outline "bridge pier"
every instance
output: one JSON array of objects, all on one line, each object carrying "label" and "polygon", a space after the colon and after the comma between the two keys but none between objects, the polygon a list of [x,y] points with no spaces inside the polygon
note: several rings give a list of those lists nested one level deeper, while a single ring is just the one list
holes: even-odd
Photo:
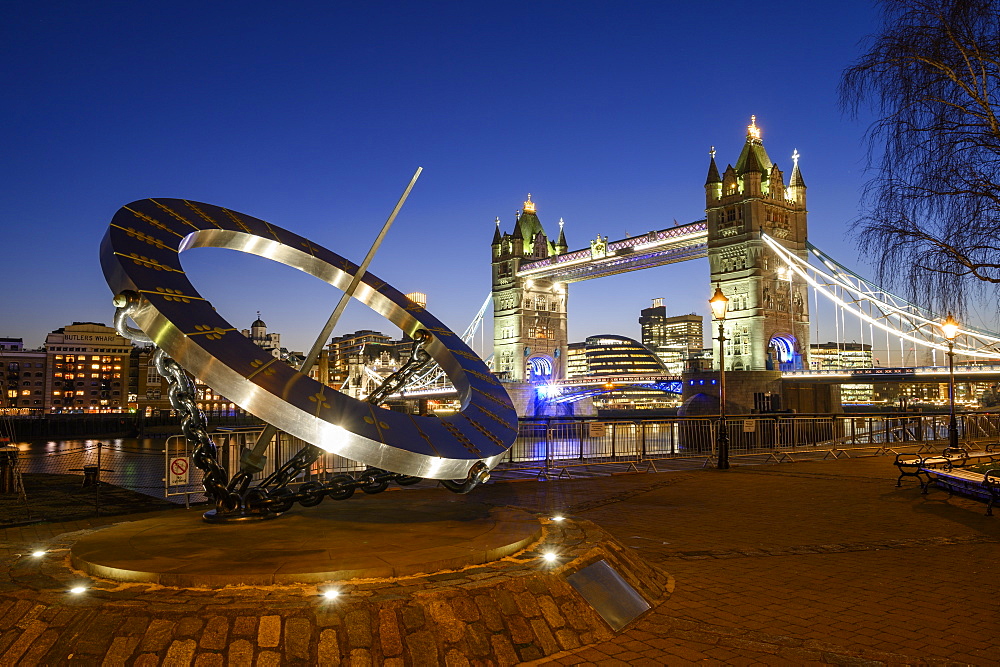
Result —
[{"label": "bridge pier", "polygon": [[590,397],[574,402],[556,404],[547,402],[539,393],[536,385],[526,382],[504,382],[503,385],[513,403],[518,417],[544,417],[597,416],[597,411]]},{"label": "bridge pier", "polygon": [[[799,413],[839,413],[843,411],[840,401],[839,385],[797,382],[793,383],[783,382],[780,371],[726,371],[727,414],[734,415],[750,414],[755,411],[762,411],[761,397],[768,397],[772,408]],[[719,371],[699,371],[682,374],[682,406],[678,413],[683,416],[710,416],[719,414]],[[778,397],[777,401],[769,397]]]}]

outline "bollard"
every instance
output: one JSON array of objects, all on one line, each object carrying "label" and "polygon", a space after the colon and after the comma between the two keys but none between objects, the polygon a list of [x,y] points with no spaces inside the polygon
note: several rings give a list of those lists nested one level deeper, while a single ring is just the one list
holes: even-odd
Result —
[{"label": "bollard", "polygon": [[13,445],[5,445],[0,448],[0,494],[10,494],[17,492],[16,483],[16,471],[19,451],[17,447]]}]

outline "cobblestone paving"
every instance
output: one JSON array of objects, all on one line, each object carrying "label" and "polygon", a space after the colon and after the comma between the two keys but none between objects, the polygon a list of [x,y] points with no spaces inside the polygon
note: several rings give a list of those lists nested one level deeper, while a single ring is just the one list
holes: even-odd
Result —
[{"label": "cobblestone paving", "polygon": [[[922,497],[914,484],[895,489],[895,469],[887,457],[541,483],[525,482],[492,485],[478,490],[476,500],[575,517],[569,528],[548,527],[548,543],[581,545],[601,528],[618,540],[601,554],[583,554],[584,558],[608,557],[646,596],[665,600],[620,633],[612,633],[565,583],[559,570],[539,571],[537,548],[496,565],[417,578],[341,586],[344,596],[333,602],[321,601],[314,586],[182,590],[143,585],[110,585],[76,598],[64,592],[72,577],[57,551],[40,563],[25,556],[36,544],[63,549],[80,532],[116,521],[111,518],[5,529],[0,547],[0,665],[69,663],[157,665],[382,664],[391,665],[536,664],[617,665],[999,664],[1000,518],[984,516],[983,504],[938,491]],[[399,492],[400,499],[417,497],[437,490]]]},{"label": "cobblestone paving", "polygon": [[[649,601],[656,603],[669,597],[669,579],[587,520],[555,522],[543,517],[545,537],[525,551],[508,558],[459,571],[384,580],[355,580],[335,586],[339,596],[331,602],[320,595],[327,587],[314,585],[183,589],[147,584],[120,584],[81,576],[68,566],[68,547],[93,529],[64,533],[46,541],[46,555],[35,558],[26,551],[12,555],[10,568],[0,583],[0,664],[56,664],[68,660],[110,664],[332,664],[344,658],[352,664],[455,664],[510,665],[611,638],[614,634],[566,581],[567,574],[603,558]],[[550,549],[558,553],[556,564],[548,565],[541,555]],[[89,589],[76,596],[67,591],[81,583]]]}]

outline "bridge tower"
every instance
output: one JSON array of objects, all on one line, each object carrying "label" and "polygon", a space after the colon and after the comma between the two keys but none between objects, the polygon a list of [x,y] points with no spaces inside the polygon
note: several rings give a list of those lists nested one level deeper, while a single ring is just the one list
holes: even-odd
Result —
[{"label": "bridge tower", "polygon": [[497,375],[506,382],[534,382],[565,378],[565,354],[567,343],[567,288],[565,283],[544,279],[526,279],[516,276],[521,263],[564,253],[568,250],[561,219],[558,241],[550,241],[536,214],[536,205],[529,194],[522,211],[518,212],[513,232],[501,234],[498,217],[492,243],[492,289],[494,309],[494,361]]},{"label": "bridge tower", "polygon": [[[807,222],[806,187],[799,168],[797,151],[792,153],[793,169],[787,186],[782,171],[770,159],[762,143],[760,131],[752,115],[744,145],[735,166],[729,164],[720,177],[713,146],[705,188],[710,274],[713,285],[718,284],[729,299],[729,313],[725,325],[727,340],[724,370],[765,371],[790,370],[806,366],[809,347],[809,317],[806,284],[768,250],[761,239],[762,231],[803,258],[806,254]],[[717,325],[713,324],[712,337],[717,336]],[[713,345],[718,359],[718,340]]]}]

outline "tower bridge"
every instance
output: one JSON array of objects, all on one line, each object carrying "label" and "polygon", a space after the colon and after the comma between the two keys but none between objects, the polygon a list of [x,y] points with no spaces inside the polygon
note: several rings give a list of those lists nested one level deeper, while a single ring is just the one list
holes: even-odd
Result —
[{"label": "tower bridge", "polygon": [[[948,377],[943,366],[914,367],[906,359],[905,344],[972,360],[976,365],[956,368],[956,379],[992,382],[1000,377],[1000,334],[964,327],[946,341],[940,326],[944,318],[898,297],[855,274],[807,241],[806,189],[797,151],[791,153],[792,169],[788,178],[767,152],[753,116],[736,161],[720,170],[712,147],[704,186],[706,218],[612,241],[600,234],[580,249],[570,251],[562,218],[555,241],[547,234],[529,193],[510,233],[502,231],[498,217],[491,245],[492,290],[462,338],[470,343],[492,303],[494,322],[492,369],[507,386],[522,414],[530,414],[542,397],[551,402],[567,402],[617,386],[650,387],[692,395],[694,390],[711,395],[720,367],[729,373],[737,410],[752,403],[753,394],[780,392],[788,395],[785,401],[810,412],[830,410],[814,399],[835,384],[940,381]],[[566,378],[568,287],[576,282],[708,257],[705,296],[715,284],[729,300],[723,327],[726,346],[720,361],[718,338],[713,339],[715,370],[680,378],[666,375],[630,376],[618,382],[603,376]],[[837,341],[870,348],[884,340],[888,368],[818,370],[809,366],[810,319],[822,306],[833,307]],[[443,370],[431,367],[418,374],[404,393],[444,396],[455,390],[442,383]],[[894,341],[899,339],[899,367],[891,367]]]},{"label": "tower bridge", "polygon": [[809,345],[809,313],[804,284],[785,280],[784,265],[765,244],[763,236],[769,236],[788,253],[806,258],[806,187],[798,163],[798,152],[793,153],[793,166],[787,186],[783,172],[765,151],[759,128],[752,117],[739,157],[720,173],[712,148],[705,185],[706,219],[614,241],[599,235],[584,248],[570,252],[562,219],[555,242],[546,233],[529,194],[511,232],[502,234],[499,218],[492,242],[492,291],[494,311],[494,369],[501,378],[512,383],[548,383],[566,378],[568,284],[704,257],[709,259],[708,281],[718,284],[730,300],[730,313],[725,323],[728,344],[723,365],[726,370],[775,372],[803,367]]},{"label": "tower bridge", "polygon": [[[502,232],[499,218],[492,240],[492,298],[494,317],[494,371],[513,389],[519,384],[551,387],[545,391],[568,395],[581,381],[566,379],[568,291],[571,283],[707,257],[706,296],[714,283],[729,300],[723,328],[726,345],[720,361],[719,339],[712,338],[716,368],[734,372],[735,394],[780,391],[782,381],[800,389],[811,383],[819,394],[820,386],[845,382],[844,376],[810,371],[810,288],[818,310],[819,298],[836,309],[837,340],[847,335],[847,313],[859,328],[851,337],[872,343],[884,332],[887,349],[891,350],[890,338],[905,342],[985,362],[1000,360],[1000,335],[966,327],[946,342],[938,325],[944,319],[892,295],[853,273],[807,242],[807,190],[796,149],[791,152],[791,170],[788,177],[765,149],[756,118],[752,117],[737,159],[720,170],[712,147],[704,186],[706,219],[612,241],[599,234],[584,247],[570,251],[562,219],[554,242],[546,232],[529,194],[511,232]],[[942,369],[934,367],[892,373],[859,371],[850,377],[853,382],[878,381],[940,381]],[[970,371],[970,375],[992,378],[991,371]],[[819,267],[809,265],[810,258],[818,260]]]}]

